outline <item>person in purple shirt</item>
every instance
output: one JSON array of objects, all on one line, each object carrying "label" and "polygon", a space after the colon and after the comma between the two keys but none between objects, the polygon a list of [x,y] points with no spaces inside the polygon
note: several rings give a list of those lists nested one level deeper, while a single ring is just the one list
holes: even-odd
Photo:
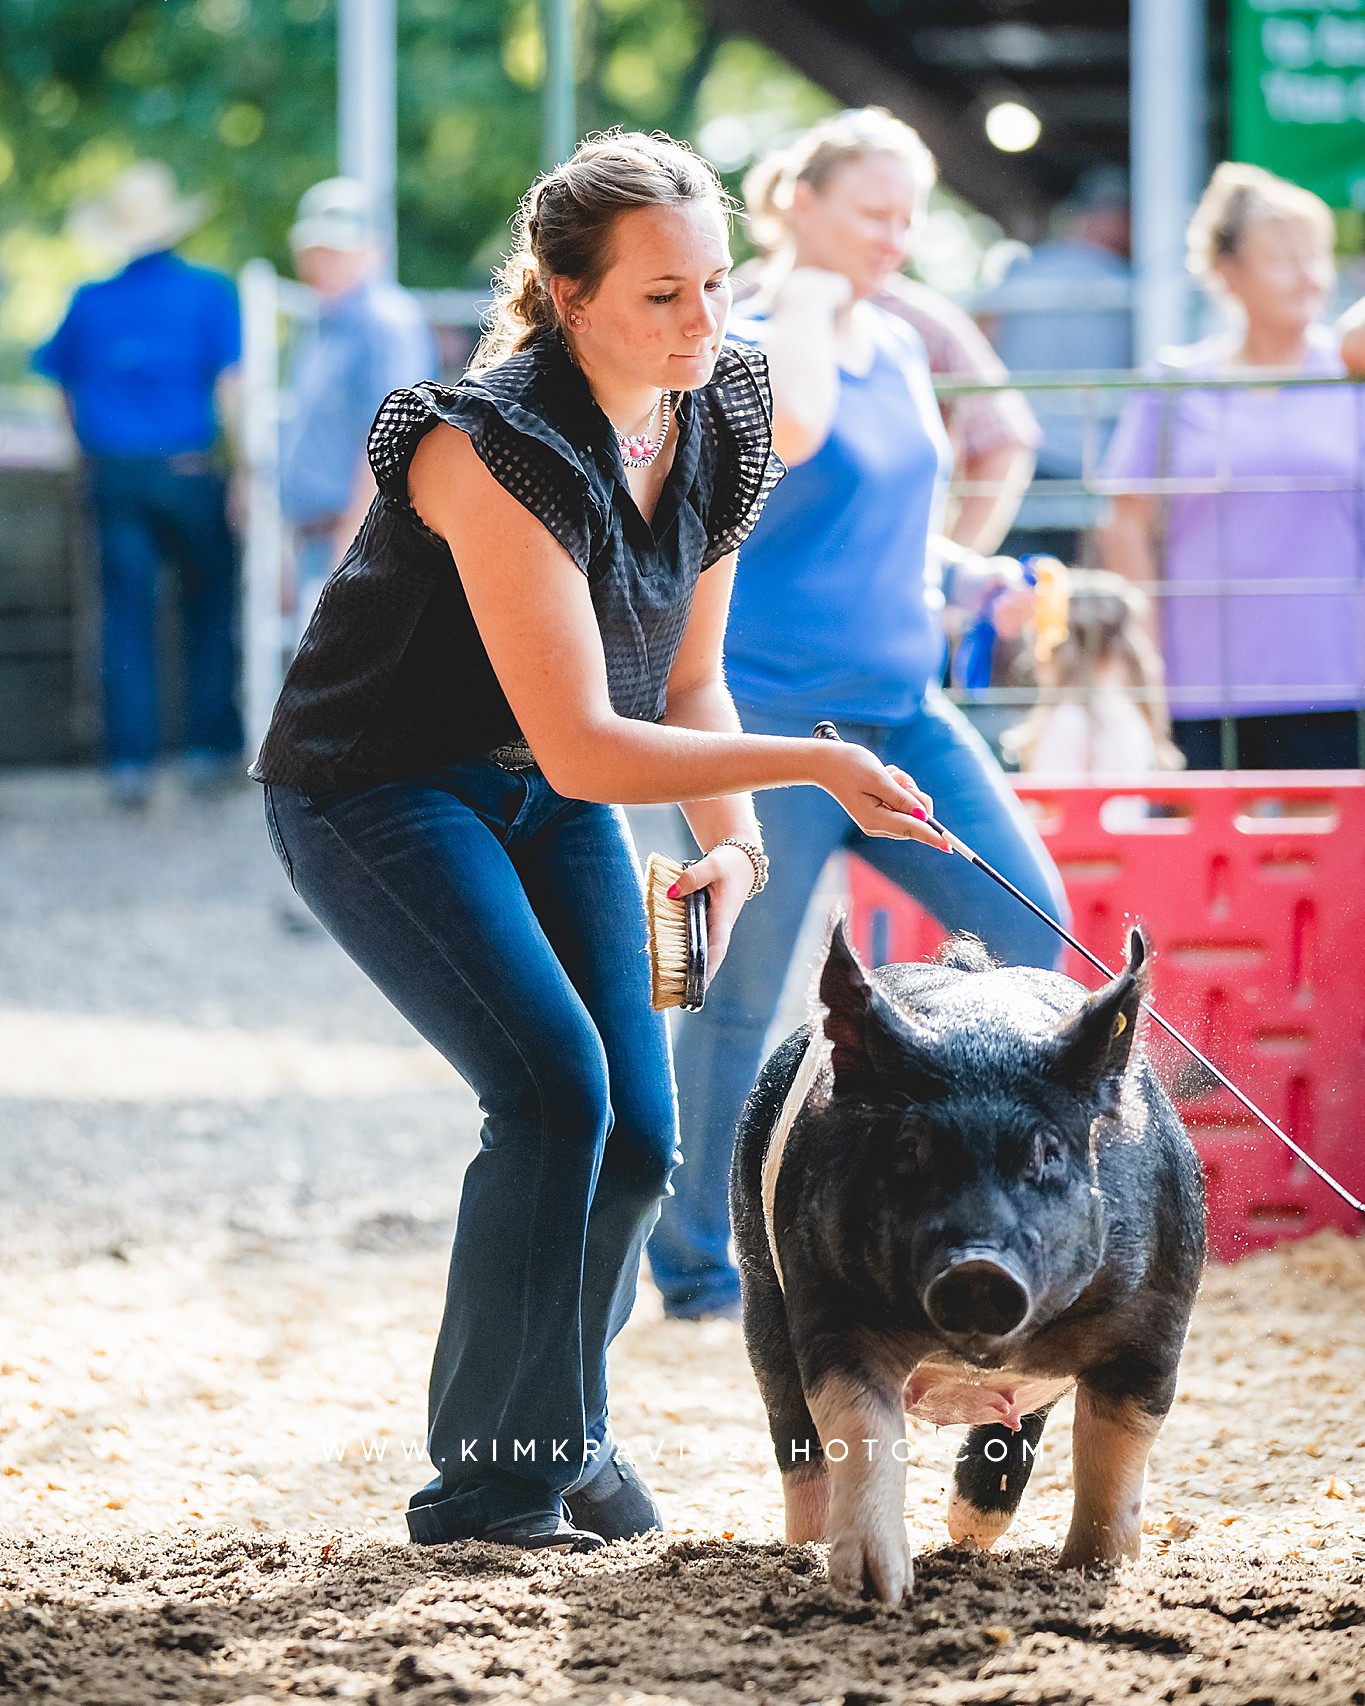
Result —
[{"label": "person in purple shirt", "polygon": [[146,160],[128,167],[105,198],[80,216],[86,235],[131,258],[117,276],[80,287],[55,335],[34,355],[36,370],[60,384],[87,467],[100,555],[102,611],[101,655],[105,743],[113,799],[121,806],[141,809],[149,800],[160,739],[156,636],[158,577],[163,556],[171,559],[181,582],[186,650],[186,777],[191,787],[210,792],[240,774],[243,736],[236,696],[235,620],[237,563],[225,509],[225,484],[211,454],[219,432],[214,400],[218,380],[240,357],[240,321],[235,289],[230,278],[182,260],[171,247],[205,219],[204,198],[180,198],[170,169]]},{"label": "person in purple shirt", "polygon": [[[1105,460],[1103,474],[1118,490],[1100,540],[1106,565],[1141,583],[1160,583],[1161,631],[1174,738],[1193,769],[1353,768],[1360,763],[1360,711],[1365,702],[1365,601],[1365,398],[1357,385],[1279,386],[1269,383],[1254,388],[1140,393],[1128,400]],[[1332,283],[1333,217],[1320,199],[1253,166],[1226,163],[1217,169],[1189,228],[1190,266],[1240,311],[1236,332],[1161,355],[1153,373],[1189,377],[1248,375],[1337,378],[1346,372],[1336,335],[1322,321]],[[1210,483],[1210,490],[1155,494],[1121,489],[1157,478]]]}]

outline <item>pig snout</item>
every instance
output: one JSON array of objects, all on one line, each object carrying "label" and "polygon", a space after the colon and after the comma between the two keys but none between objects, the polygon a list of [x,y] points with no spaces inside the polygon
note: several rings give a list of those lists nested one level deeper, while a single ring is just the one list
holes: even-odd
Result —
[{"label": "pig snout", "polygon": [[923,1296],[923,1309],[935,1327],[952,1337],[1004,1337],[1014,1332],[1028,1320],[1034,1305],[1028,1286],[1000,1252],[975,1247],[954,1251],[941,1271],[928,1283]]}]

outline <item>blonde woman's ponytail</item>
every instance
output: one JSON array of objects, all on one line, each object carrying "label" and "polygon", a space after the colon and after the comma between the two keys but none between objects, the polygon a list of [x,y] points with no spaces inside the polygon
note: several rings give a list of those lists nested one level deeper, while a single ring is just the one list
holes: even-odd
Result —
[{"label": "blonde woman's ponytail", "polygon": [[747,214],[750,238],[761,256],[767,257],[779,249],[786,238],[786,214],[790,205],[791,181],[789,176],[790,156],[786,150],[777,148],[752,166],[743,178],[742,192]]}]

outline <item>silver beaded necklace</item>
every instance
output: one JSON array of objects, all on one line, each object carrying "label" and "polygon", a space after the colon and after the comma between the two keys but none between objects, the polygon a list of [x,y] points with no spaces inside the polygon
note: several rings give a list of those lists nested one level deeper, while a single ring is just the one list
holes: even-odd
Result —
[{"label": "silver beaded necklace", "polygon": [[[617,441],[622,461],[627,470],[647,468],[659,457],[667,438],[671,420],[672,404],[671,391],[664,390],[654,405],[643,431],[635,434],[623,434],[617,431]],[[657,440],[651,436],[657,416],[660,420]]]}]

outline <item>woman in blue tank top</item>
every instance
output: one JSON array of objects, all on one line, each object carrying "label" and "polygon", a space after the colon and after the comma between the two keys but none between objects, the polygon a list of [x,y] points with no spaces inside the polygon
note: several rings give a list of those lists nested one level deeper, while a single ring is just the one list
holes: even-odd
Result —
[{"label": "woman in blue tank top", "polygon": [[[932,537],[940,531],[951,456],[918,333],[871,302],[904,261],[908,236],[933,180],[934,164],[915,132],[886,114],[871,110],[827,121],[755,171],[746,187],[758,236],[775,252],[763,286],[731,330],[766,353],[774,394],[774,446],[789,468],[745,547],[734,587],[725,645],[726,677],[746,731],[806,735],[821,718],[916,777],[950,827],[1055,917],[1066,905],[1057,872],[985,744],[938,690],[945,645],[936,588],[926,583]],[[683,1319],[737,1311],[740,1282],[729,1252],[728,1171],[738,1113],[755,1076],[807,904],[830,853],[852,848],[952,930],[974,931],[1004,963],[1052,967],[1058,958],[1053,933],[963,860],[859,833],[818,790],[798,787],[765,796],[763,818],[773,875],[761,903],[740,918],[703,1012],[679,1028],[676,1051],[683,1164],[647,1248],[668,1315]]]}]

